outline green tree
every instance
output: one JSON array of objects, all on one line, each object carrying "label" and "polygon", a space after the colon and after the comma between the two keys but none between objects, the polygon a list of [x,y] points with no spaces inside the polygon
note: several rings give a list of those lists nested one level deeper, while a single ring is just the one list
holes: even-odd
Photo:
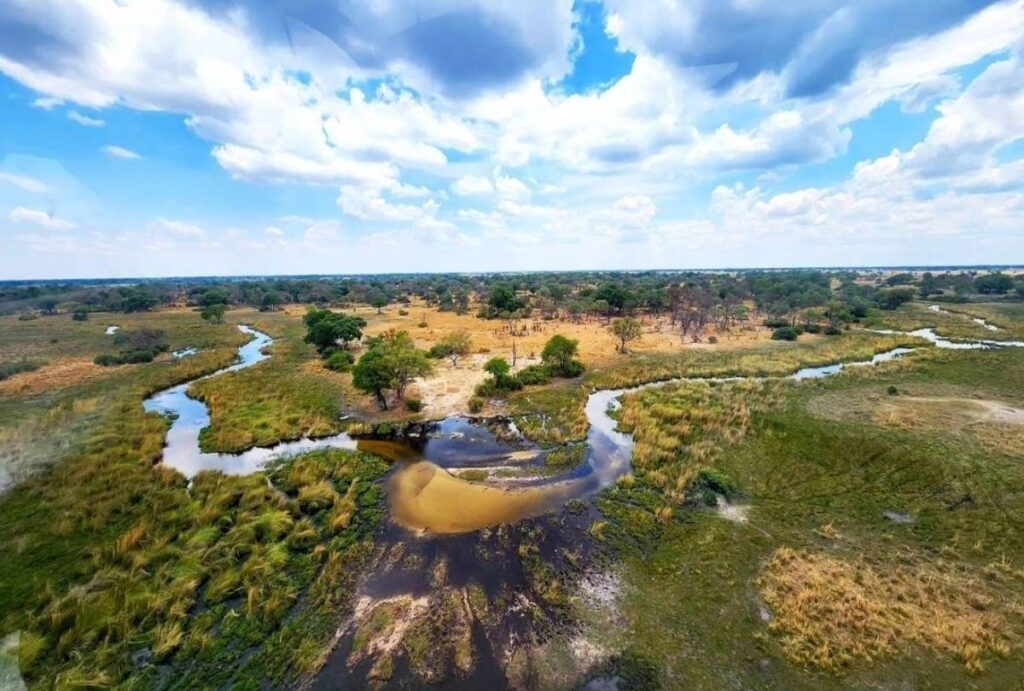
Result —
[{"label": "green tree", "polygon": [[988,295],[997,294],[1004,294],[1013,289],[1014,285],[1013,281],[1011,277],[1001,273],[992,273],[977,278],[973,284],[979,293]]},{"label": "green tree", "polygon": [[228,296],[222,289],[214,288],[204,292],[199,299],[199,307],[206,308],[215,305],[228,305],[230,301]]},{"label": "green tree", "polygon": [[472,343],[470,335],[467,332],[459,330],[447,334],[430,350],[430,354],[435,357],[443,357],[450,360],[453,367],[457,365],[458,360],[469,353],[472,347]]},{"label": "green tree", "polygon": [[895,310],[901,305],[914,299],[916,292],[913,288],[905,287],[899,287],[878,292],[878,302],[880,307],[885,310]]},{"label": "green tree", "polygon": [[329,310],[311,307],[302,319],[307,326],[307,333],[304,340],[308,343],[313,344],[321,355],[340,344],[347,349],[351,341],[357,340],[362,337],[362,330],[366,325],[366,321],[361,317],[333,312]]},{"label": "green tree", "polygon": [[637,320],[631,317],[613,319],[610,325],[610,331],[620,340],[619,350],[622,354],[627,352],[627,344],[632,341],[638,340],[642,334],[641,325]]},{"label": "green tree", "polygon": [[395,386],[395,378],[386,354],[382,348],[376,347],[365,352],[353,368],[353,385],[358,389],[374,396],[382,410],[388,409],[385,391]]},{"label": "green tree", "polygon": [[218,302],[207,305],[201,311],[201,318],[211,323],[222,323],[224,319],[224,315],[227,308],[227,304]]},{"label": "green tree", "polygon": [[407,386],[414,378],[428,376],[432,369],[432,365],[425,352],[417,349],[411,336],[405,331],[393,331],[385,334],[382,342],[378,347],[384,352],[387,364],[391,371],[394,381],[394,388],[398,398],[402,399]]},{"label": "green tree", "polygon": [[89,317],[89,313],[83,308],[76,308],[72,314],[72,319],[75,321],[87,321]]},{"label": "green tree", "polygon": [[511,368],[507,360],[502,357],[494,357],[486,362],[483,369],[493,377],[495,385],[500,387],[509,381],[509,375]]},{"label": "green tree", "polygon": [[560,374],[570,369],[578,348],[578,341],[561,335],[555,335],[550,338],[543,349],[541,355],[543,362],[551,367],[555,372]]}]

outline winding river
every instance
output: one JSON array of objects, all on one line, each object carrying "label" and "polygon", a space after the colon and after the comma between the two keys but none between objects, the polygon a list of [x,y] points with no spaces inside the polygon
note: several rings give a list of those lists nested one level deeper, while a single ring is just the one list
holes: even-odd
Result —
[{"label": "winding river", "polygon": [[[617,423],[610,413],[618,408],[621,395],[683,381],[734,381],[746,378],[678,378],[626,388],[594,391],[584,407],[589,426],[585,463],[557,476],[496,483],[470,481],[457,476],[460,472],[498,467],[526,469],[543,466],[544,450],[522,438],[512,426],[501,430],[454,415],[433,425],[428,432],[401,441],[355,438],[345,433],[319,438],[304,438],[267,447],[257,447],[238,454],[202,452],[199,443],[200,431],[211,423],[207,404],[187,396],[190,383],[250,367],[270,357],[265,351],[274,341],[266,334],[243,325],[238,328],[253,338],[239,348],[237,363],[200,378],[160,391],[144,401],[145,410],[171,416],[162,462],[190,478],[205,469],[239,475],[257,472],[271,460],[320,449],[363,450],[393,459],[397,468],[387,481],[392,520],[412,530],[441,534],[463,533],[552,511],[570,499],[593,494],[632,470],[633,437],[617,430]],[[871,366],[898,358],[915,349],[902,347],[874,355],[870,360],[801,369],[785,378],[797,381],[830,377],[849,367]],[[944,349],[984,349],[1004,347],[1024,347],[1024,341],[954,341],[938,335],[930,328],[909,333]],[[903,332],[876,331],[887,335]]]}]

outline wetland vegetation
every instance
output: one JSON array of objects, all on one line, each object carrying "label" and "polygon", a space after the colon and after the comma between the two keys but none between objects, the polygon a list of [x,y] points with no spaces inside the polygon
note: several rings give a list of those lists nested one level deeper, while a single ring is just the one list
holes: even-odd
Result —
[{"label": "wetland vegetation", "polygon": [[[1024,673],[1024,353],[1024,315],[1016,276],[1003,274],[792,271],[740,273],[547,274],[150,282],[118,287],[74,284],[5,287],[0,293],[0,488],[0,621],[4,635],[18,633],[16,656],[22,676],[32,688],[261,688],[448,685],[570,689],[593,681],[623,688],[1013,688]],[[171,420],[142,406],[153,394],[190,381],[187,394],[207,408],[210,421],[196,442],[203,452],[239,452],[299,439],[344,440],[346,445],[273,458],[247,475],[181,471],[161,462]],[[241,323],[272,337],[265,359],[215,376],[250,338]],[[985,349],[948,349],[911,332],[926,328],[949,339],[987,341]],[[873,366],[829,368],[906,348]],[[806,378],[789,377],[801,369],[823,368]]]}]

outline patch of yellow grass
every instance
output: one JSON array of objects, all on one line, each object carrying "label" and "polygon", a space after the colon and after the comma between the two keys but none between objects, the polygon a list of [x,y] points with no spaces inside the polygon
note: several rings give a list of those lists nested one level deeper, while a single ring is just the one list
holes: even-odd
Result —
[{"label": "patch of yellow grass", "polygon": [[1001,601],[996,585],[1000,578],[1013,578],[1013,573],[983,580],[948,562],[927,562],[913,558],[893,559],[891,565],[877,566],[862,558],[851,561],[831,555],[781,547],[775,552],[758,581],[763,599],[776,615],[769,628],[780,636],[785,655],[794,662],[836,671],[856,660],[869,662],[879,657],[901,653],[915,645],[957,657],[970,671],[981,671],[985,657],[1008,654],[1013,633],[1003,610],[1014,605]]}]

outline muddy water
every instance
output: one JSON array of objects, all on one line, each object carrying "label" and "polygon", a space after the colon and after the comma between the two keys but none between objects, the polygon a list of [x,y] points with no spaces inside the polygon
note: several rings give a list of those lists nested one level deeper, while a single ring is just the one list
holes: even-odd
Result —
[{"label": "muddy water", "polygon": [[[519,467],[543,464],[544,451],[522,438],[510,423],[487,425],[460,417],[449,417],[398,440],[356,439],[344,433],[323,438],[305,438],[237,453],[204,453],[199,446],[200,431],[211,423],[207,405],[187,395],[191,381],[157,393],[144,402],[145,409],[173,417],[162,461],[190,478],[202,470],[215,470],[230,474],[246,474],[258,471],[271,460],[320,449],[336,448],[367,451],[395,460],[395,470],[387,482],[392,519],[407,529],[438,534],[465,533],[554,511],[570,499],[590,495],[608,486],[631,470],[633,437],[617,430],[617,421],[609,414],[619,406],[619,398],[625,394],[682,381],[734,381],[740,378],[686,378],[650,383],[631,388],[595,391],[588,399],[585,412],[589,425],[586,459],[581,465],[555,477],[544,477],[528,482],[474,482],[458,477],[453,471]],[[273,342],[268,335],[246,326],[238,327],[253,338],[239,349],[239,362],[202,378],[206,379],[252,366],[270,357],[265,351]],[[798,381],[833,376],[848,367],[872,366],[911,353],[911,348],[896,348],[861,362],[843,363],[801,369],[786,378]],[[1024,346],[1021,342],[954,341],[938,336],[930,328],[912,332],[940,348],[971,349]]]}]

